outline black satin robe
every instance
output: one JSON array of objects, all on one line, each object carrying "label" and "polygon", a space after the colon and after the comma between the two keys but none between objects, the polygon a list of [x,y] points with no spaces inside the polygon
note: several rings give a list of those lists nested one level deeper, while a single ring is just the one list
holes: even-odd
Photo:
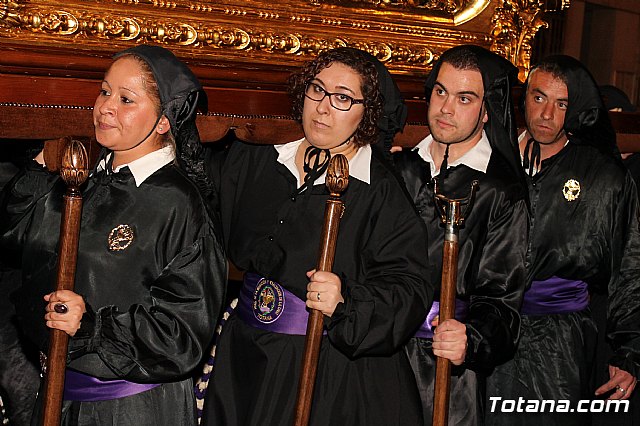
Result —
[{"label": "black satin robe", "polygon": [[[459,232],[459,253],[456,297],[469,303],[469,312],[466,320],[468,343],[467,355],[463,366],[453,369],[450,417],[450,424],[463,425],[474,425],[481,421],[482,387],[476,382],[494,367],[510,358],[514,352],[519,333],[520,318],[518,313],[525,284],[525,261],[528,221],[528,214],[522,186],[512,179],[502,156],[493,151],[485,174],[461,164],[448,169],[448,175],[439,191],[450,198],[468,197],[473,179],[479,183],[472,208]],[[394,155],[394,160],[429,232],[429,256],[433,282],[440,283],[442,272],[442,256],[444,233],[434,202],[429,164],[420,158],[416,151],[405,151]],[[430,424],[433,408],[434,359],[430,339],[412,338],[407,347],[421,392],[426,423]]]},{"label": "black satin robe", "polygon": [[[409,363],[401,348],[423,319],[432,298],[433,286],[428,280],[426,236],[424,228],[400,184],[374,152],[371,163],[371,185],[352,177],[342,198],[346,208],[341,220],[333,271],[341,278],[345,303],[338,304],[332,318],[325,317],[326,336],[322,340],[310,425],[421,425],[419,397]],[[302,300],[306,300],[307,272],[316,266],[321,230],[328,191],[323,183],[296,195],[296,179],[286,167],[276,161],[278,155],[273,146],[256,146],[235,142],[219,172],[221,212],[225,244],[231,261],[241,269],[258,273],[279,283]],[[292,425],[305,336],[279,334],[251,327],[232,314],[224,326],[216,354],[216,366],[210,380],[204,407],[203,425]]]},{"label": "black satin robe", "polygon": [[[90,178],[83,192],[83,205],[74,291],[82,295],[88,305],[80,329],[69,343],[70,368],[101,379],[119,378],[141,383],[179,382],[188,379],[206,352],[223,301],[226,276],[226,261],[205,205],[196,187],[175,164],[168,164],[152,174],[138,188],[128,167],[108,176],[101,172]],[[45,325],[43,295],[53,290],[55,285],[57,250],[64,185],[57,175],[50,174],[34,162],[8,186],[0,220],[2,248],[22,258],[23,285],[14,297],[24,333],[44,350],[49,332]],[[109,251],[108,237],[112,229],[123,223],[133,228],[134,240],[125,250]],[[171,411],[179,413],[182,405],[178,404]],[[191,418],[192,412],[181,414]]]},{"label": "black satin robe", "polygon": [[[640,239],[638,216],[638,197],[631,176],[620,163],[589,146],[575,144],[570,141],[558,154],[542,162],[542,171],[528,181],[533,217],[530,238],[530,266],[527,280],[544,280],[553,276],[585,281],[592,295],[608,295],[608,317],[606,321],[606,338],[615,353],[607,363],[621,368],[638,377],[640,361]],[[588,308],[579,312],[541,316],[523,316],[522,337],[514,360],[500,367],[490,379],[488,395],[500,396],[505,399],[539,399],[570,400],[574,409],[578,399],[595,399],[594,389],[604,383],[594,383],[592,375],[595,368],[602,370],[606,365],[593,365],[597,331],[591,312]],[[589,417],[575,414],[489,413],[489,425],[539,425],[542,420],[546,425],[589,424]],[[563,187],[570,178],[580,183],[580,196],[572,202],[563,196]],[[608,380],[608,375],[600,374],[601,380]]]}]

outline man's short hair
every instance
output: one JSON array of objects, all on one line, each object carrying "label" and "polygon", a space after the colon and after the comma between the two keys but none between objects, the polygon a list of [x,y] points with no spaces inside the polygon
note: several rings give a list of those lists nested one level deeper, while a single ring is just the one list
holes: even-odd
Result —
[{"label": "man's short hair", "polygon": [[481,72],[478,59],[476,53],[472,49],[461,46],[460,48],[448,50],[441,57],[443,63],[448,63],[456,69],[459,70],[471,70]]},{"label": "man's short hair", "polygon": [[568,88],[568,79],[567,75],[565,71],[558,62],[551,60],[547,60],[545,59],[538,63],[530,72],[529,77],[537,70],[543,71],[551,74],[555,78],[563,82]]}]

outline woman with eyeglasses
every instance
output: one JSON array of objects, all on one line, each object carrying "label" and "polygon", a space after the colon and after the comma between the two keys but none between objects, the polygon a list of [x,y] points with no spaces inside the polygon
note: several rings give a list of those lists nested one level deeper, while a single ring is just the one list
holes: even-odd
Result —
[{"label": "woman with eyeglasses", "polygon": [[[373,149],[372,144],[388,145],[396,132],[402,128],[407,113],[398,89],[383,64],[367,53],[350,47],[325,51],[289,78],[289,91],[293,101],[293,116],[302,122],[304,138],[274,146],[233,143],[222,165],[217,168],[223,233],[228,256],[245,274],[238,305],[226,323],[218,343],[215,364],[204,405],[203,425],[292,425],[309,308],[320,310],[324,315],[324,332],[311,411],[310,425],[422,425],[417,387],[406,357],[400,349],[422,321],[434,291],[428,279],[426,236],[423,226],[384,157],[384,150]],[[346,207],[340,224],[333,272],[315,272],[327,193],[324,178],[329,157],[341,153],[349,159],[349,185],[342,197]]]}]

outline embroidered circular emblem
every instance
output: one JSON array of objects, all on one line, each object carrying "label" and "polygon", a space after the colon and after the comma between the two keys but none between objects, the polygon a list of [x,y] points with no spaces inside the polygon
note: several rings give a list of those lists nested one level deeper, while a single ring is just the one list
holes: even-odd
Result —
[{"label": "embroidered circular emblem", "polygon": [[578,199],[581,190],[579,182],[573,179],[569,179],[564,185],[563,190],[563,195],[567,201],[573,201]]},{"label": "embroidered circular emblem", "polygon": [[108,237],[109,250],[114,251],[120,251],[125,249],[133,242],[134,238],[134,234],[133,230],[130,226],[125,224],[122,224],[113,229],[112,229]]},{"label": "embroidered circular emblem", "polygon": [[277,320],[283,312],[285,303],[284,293],[282,288],[278,283],[262,278],[258,283],[254,291],[253,300],[253,312],[256,319],[261,322],[266,324],[271,323]]}]

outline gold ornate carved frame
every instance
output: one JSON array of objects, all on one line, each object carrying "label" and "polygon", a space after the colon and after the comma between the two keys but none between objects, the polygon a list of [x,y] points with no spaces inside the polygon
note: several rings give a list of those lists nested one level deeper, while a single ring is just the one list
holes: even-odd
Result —
[{"label": "gold ornate carved frame", "polygon": [[285,78],[292,70],[324,49],[344,45],[363,48],[382,60],[396,77],[401,89],[410,103],[410,121],[423,119],[422,101],[412,100],[422,98],[422,83],[432,64],[444,50],[456,45],[467,43],[482,45],[500,53],[520,67],[522,77],[527,73],[532,39],[538,29],[546,25],[542,19],[544,11],[568,7],[568,0],[246,0],[209,1],[167,0],[0,0],[0,105],[54,105],[88,107],[92,106],[96,85],[115,51],[140,43],[155,43],[165,45],[190,64],[209,92],[211,111],[222,114],[244,114],[287,115],[288,108],[284,93]]}]

